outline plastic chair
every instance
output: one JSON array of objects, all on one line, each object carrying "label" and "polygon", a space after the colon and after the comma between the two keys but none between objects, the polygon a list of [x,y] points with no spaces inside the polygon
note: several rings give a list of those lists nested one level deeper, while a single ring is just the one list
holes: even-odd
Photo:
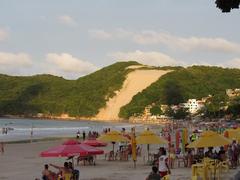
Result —
[{"label": "plastic chair", "polygon": [[217,163],[216,161],[214,162],[209,163],[208,169],[210,170],[211,176],[213,176],[214,179],[220,179],[221,169],[221,163]]},{"label": "plastic chair", "polygon": [[197,180],[198,179],[197,176],[193,176],[192,175],[191,180]]},{"label": "plastic chair", "polygon": [[227,161],[222,161],[220,165],[221,165],[221,170],[223,170],[225,172],[229,172],[229,162]]},{"label": "plastic chair", "polygon": [[170,180],[170,175],[166,175],[163,177],[162,178],[161,180]]}]

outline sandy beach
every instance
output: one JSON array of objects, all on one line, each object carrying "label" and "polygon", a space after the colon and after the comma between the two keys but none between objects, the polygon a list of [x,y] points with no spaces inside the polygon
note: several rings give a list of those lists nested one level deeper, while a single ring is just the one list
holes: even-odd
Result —
[{"label": "sandy beach", "polygon": [[[118,91],[117,91],[115,96],[113,98],[109,99],[105,107],[99,110],[99,112],[95,118],[93,119],[106,120],[119,120],[118,113],[119,115],[120,109],[120,108],[129,103],[132,99],[132,97],[146,88],[156,81],[163,75],[171,71],[157,70],[138,70],[136,69],[136,70],[128,74],[126,79],[123,84],[122,88]],[[134,68],[139,68],[137,67],[139,66],[135,67]]]},{"label": "sandy beach", "polygon": [[[0,155],[0,180],[32,180],[36,178],[41,178],[41,172],[43,169],[43,165],[47,163],[52,163],[58,165],[62,165],[66,158],[45,158],[39,157],[39,153],[44,150],[48,149],[50,147],[61,144],[65,140],[56,140],[54,141],[48,141],[29,143],[7,144],[5,148],[5,152],[4,155]],[[104,159],[104,155],[97,156],[96,166],[88,165],[84,166],[83,163],[75,167],[80,170],[80,179],[83,180],[140,180],[145,178],[151,170],[151,166],[147,165],[143,160],[144,154],[142,157],[138,157],[137,165],[136,169],[134,169],[132,160],[124,161],[108,161]],[[177,168],[172,169],[171,180],[186,180],[191,178],[191,168],[179,168],[175,167]],[[230,170],[230,172],[224,175],[223,179],[230,179],[237,171]],[[105,152],[109,152],[112,147],[110,143],[108,146],[103,148]],[[152,152],[156,151],[158,146],[150,146],[151,153]],[[145,146],[143,144],[143,151],[146,152]],[[56,171],[55,169],[51,168],[51,170]]]}]

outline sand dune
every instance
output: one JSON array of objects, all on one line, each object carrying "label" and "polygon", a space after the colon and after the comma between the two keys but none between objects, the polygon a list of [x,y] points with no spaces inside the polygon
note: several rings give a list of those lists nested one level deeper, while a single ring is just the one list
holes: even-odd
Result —
[{"label": "sand dune", "polygon": [[119,120],[118,113],[119,115],[120,109],[121,107],[127,104],[131,101],[132,97],[146,88],[154,82],[158,80],[161,76],[171,71],[159,70],[136,70],[128,74],[126,79],[124,82],[122,89],[120,89],[117,93],[116,91],[116,96],[115,96],[108,101],[105,108],[102,108],[94,119],[103,120]]}]

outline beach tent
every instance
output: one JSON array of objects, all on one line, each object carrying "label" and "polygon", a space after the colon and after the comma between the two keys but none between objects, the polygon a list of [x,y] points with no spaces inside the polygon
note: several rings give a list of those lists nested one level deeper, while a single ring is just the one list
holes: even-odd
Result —
[{"label": "beach tent", "polygon": [[89,139],[84,141],[83,142],[83,143],[94,147],[102,147],[107,146],[107,143],[101,141],[96,139]]},{"label": "beach tent", "polygon": [[187,148],[196,148],[213,147],[217,147],[227,145],[231,143],[231,140],[230,140],[219,134],[215,132],[211,131],[204,131],[201,136],[196,140],[187,146]]},{"label": "beach tent", "polygon": [[147,130],[143,131],[139,136],[137,136],[136,140],[137,144],[147,144],[148,146],[148,161],[149,159],[149,145],[152,144],[168,144],[168,141],[167,141],[159,136],[157,135],[153,132],[149,130]]},{"label": "beach tent", "polygon": [[103,154],[104,152],[104,151],[88,145],[83,143],[81,143],[75,140],[69,140],[60,145],[53,147],[47,150],[40,153],[40,156],[43,157],[62,157],[79,156],[96,155]]},{"label": "beach tent", "polygon": [[120,132],[116,131],[111,131],[105,134],[103,134],[98,138],[97,139],[97,140],[105,142],[112,142],[113,146],[113,155],[114,153],[114,144],[117,142],[128,142],[129,140],[129,139],[123,136]]}]

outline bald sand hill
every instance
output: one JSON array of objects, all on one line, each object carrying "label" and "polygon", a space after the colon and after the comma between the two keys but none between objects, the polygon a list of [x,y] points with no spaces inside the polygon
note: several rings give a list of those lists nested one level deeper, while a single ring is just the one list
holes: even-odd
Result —
[{"label": "bald sand hill", "polygon": [[106,107],[100,109],[99,113],[98,113],[94,119],[99,120],[120,120],[119,116],[118,115],[120,111],[120,108],[124,106],[130,102],[132,100],[133,96],[140,92],[149,86],[156,81],[163,75],[171,71],[163,70],[152,70],[140,69],[136,69],[136,70],[128,74],[125,81],[124,82],[122,88],[118,91],[117,91],[115,96],[112,98],[110,98],[106,104]]}]

